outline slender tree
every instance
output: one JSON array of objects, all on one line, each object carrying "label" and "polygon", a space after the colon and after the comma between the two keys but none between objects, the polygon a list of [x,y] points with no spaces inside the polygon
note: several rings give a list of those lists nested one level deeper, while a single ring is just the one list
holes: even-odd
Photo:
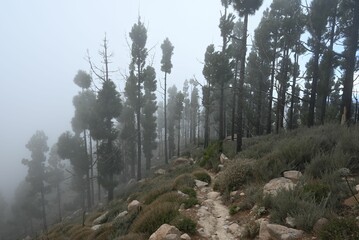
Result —
[{"label": "slender tree", "polygon": [[49,149],[47,145],[47,137],[43,131],[37,131],[30,139],[28,143],[27,142],[26,147],[31,153],[31,160],[25,159],[22,160],[22,163],[28,167],[28,174],[26,179],[31,185],[35,193],[40,193],[40,199],[42,212],[43,228],[46,232],[47,228],[46,210],[45,191],[45,166],[46,158],[45,154]]},{"label": "slender tree", "polygon": [[243,118],[243,108],[244,104],[243,93],[243,89],[245,78],[245,63],[246,57],[247,39],[248,17],[249,15],[253,15],[259,8],[262,4],[263,0],[233,0],[232,3],[236,11],[238,11],[239,16],[244,18],[243,23],[244,21],[243,29],[242,42],[242,46],[240,64],[240,74],[238,90],[239,94],[238,104],[237,133],[237,144],[236,151],[239,152],[242,150],[242,140]]},{"label": "slender tree", "polygon": [[162,50],[161,69],[165,74],[164,81],[164,130],[165,128],[164,139],[165,163],[168,164],[168,156],[167,131],[167,81],[167,74],[170,74],[173,66],[171,60],[173,53],[174,48],[172,44],[167,37],[162,44],[161,47]]},{"label": "slender tree", "polygon": [[143,132],[143,152],[146,159],[146,170],[150,170],[151,164],[151,160],[153,156],[153,150],[157,149],[157,144],[156,140],[157,136],[156,128],[157,128],[155,112],[157,111],[157,107],[156,96],[155,92],[157,88],[156,74],[153,67],[147,66],[143,73],[144,83],[144,95],[143,99],[144,103],[143,110],[143,120],[142,124]]},{"label": "slender tree", "polygon": [[143,105],[142,95],[143,81],[144,81],[143,76],[143,72],[146,61],[146,58],[148,54],[146,46],[147,38],[147,30],[144,25],[139,18],[137,23],[133,25],[133,26],[129,35],[132,41],[131,50],[132,61],[130,67],[134,74],[137,80],[136,97],[136,107],[135,111],[137,124],[137,130],[136,128],[137,134],[137,178],[139,181],[142,177],[141,170],[142,141],[141,130],[141,109]]}]

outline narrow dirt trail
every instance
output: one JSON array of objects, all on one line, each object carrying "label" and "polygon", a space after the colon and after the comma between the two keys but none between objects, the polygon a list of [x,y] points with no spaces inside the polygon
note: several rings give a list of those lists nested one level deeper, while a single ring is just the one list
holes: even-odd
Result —
[{"label": "narrow dirt trail", "polygon": [[233,240],[240,239],[240,227],[238,224],[230,222],[230,217],[228,209],[223,203],[220,195],[218,192],[214,192],[211,186],[196,188],[197,196],[200,203],[200,206],[197,211],[198,223],[200,226],[198,230],[199,233],[203,239],[216,240]]}]

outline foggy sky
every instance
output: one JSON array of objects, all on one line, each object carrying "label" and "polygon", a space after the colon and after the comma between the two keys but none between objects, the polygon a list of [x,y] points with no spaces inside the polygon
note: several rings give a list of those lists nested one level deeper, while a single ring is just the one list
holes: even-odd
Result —
[{"label": "foggy sky", "polygon": [[[174,46],[173,65],[172,73],[168,78],[168,87],[175,83],[181,90],[183,81],[194,76],[200,81],[204,81],[202,76],[203,60],[206,47],[212,43],[219,49],[221,41],[220,32],[218,28],[220,13],[223,9],[219,0],[129,0],[60,0],[56,1],[42,0],[2,0],[0,4],[0,81],[1,85],[0,104],[1,113],[0,126],[0,192],[6,195],[11,194],[18,184],[26,176],[27,168],[21,164],[21,158],[28,158],[30,154],[25,146],[32,135],[38,130],[43,130],[49,138],[48,143],[50,148],[56,142],[59,135],[67,130],[71,130],[70,122],[74,113],[72,98],[80,90],[72,81],[79,68],[89,72],[89,65],[85,59],[87,48],[94,62],[100,64],[98,53],[105,33],[109,42],[109,48],[113,55],[111,69],[120,71],[110,76],[122,91],[124,80],[122,76],[126,73],[130,62],[129,39],[128,34],[140,15],[148,31],[147,49],[151,49],[147,62],[153,62],[159,81],[164,77],[160,70],[161,50],[160,45],[167,36]],[[250,38],[261,17],[263,10],[270,5],[271,0],[265,0],[257,15],[249,18]]]}]

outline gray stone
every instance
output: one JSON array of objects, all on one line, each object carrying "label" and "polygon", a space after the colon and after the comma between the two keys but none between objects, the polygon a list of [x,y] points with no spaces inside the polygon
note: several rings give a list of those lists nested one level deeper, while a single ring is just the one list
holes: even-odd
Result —
[{"label": "gray stone", "polygon": [[181,240],[191,240],[191,238],[186,232],[184,235],[183,233],[180,237]]},{"label": "gray stone", "polygon": [[166,174],[166,170],[162,169],[158,169],[153,173],[157,175],[162,175]]},{"label": "gray stone", "polygon": [[276,178],[271,180],[264,186],[263,191],[264,195],[273,195],[273,196],[277,195],[278,191],[283,190],[290,190],[294,188],[296,184],[295,184],[289,179],[282,177],[278,178]]},{"label": "gray stone", "polygon": [[221,152],[220,159],[220,163],[223,164],[227,161],[228,161],[228,157],[226,156],[222,153]]},{"label": "gray stone", "polygon": [[208,198],[213,200],[217,199],[220,195],[220,193],[218,192],[209,192],[207,195]]},{"label": "gray stone", "polygon": [[102,225],[100,224],[96,225],[95,225],[90,228],[94,231],[96,231],[101,228]]},{"label": "gray stone", "polygon": [[291,171],[287,171],[283,172],[283,176],[286,178],[296,181],[298,181],[301,176],[302,178],[302,173],[298,171],[294,170],[289,170]]},{"label": "gray stone", "polygon": [[134,200],[130,203],[129,203],[127,208],[129,213],[130,212],[133,210],[135,210],[139,209],[140,205],[141,205],[139,201],[138,200]]},{"label": "gray stone", "polygon": [[128,214],[128,210],[127,212],[126,210],[122,212],[117,215],[115,219],[119,219],[124,217]]},{"label": "gray stone", "polygon": [[198,188],[200,188],[208,186],[208,183],[206,182],[195,179],[195,183]]},{"label": "gray stone", "polygon": [[267,224],[268,231],[271,237],[272,238],[278,240],[293,240],[302,239],[304,232],[301,230],[294,229],[292,228],[288,228],[284,226],[276,224]]},{"label": "gray stone", "polygon": [[168,224],[163,224],[150,236],[149,240],[160,240],[167,239],[166,237],[169,235],[174,234],[179,237],[178,238],[179,239],[180,239],[179,236],[181,235],[181,232],[175,227]]},{"label": "gray stone", "polygon": [[93,226],[96,225],[102,224],[106,222],[108,217],[108,213],[110,212],[107,211],[93,221]]},{"label": "gray stone", "polygon": [[296,220],[292,217],[287,216],[285,220],[287,225],[293,228],[294,227],[296,226],[295,221]]},{"label": "gray stone", "polygon": [[177,234],[169,234],[165,236],[164,240],[180,240],[180,236]]},{"label": "gray stone", "polygon": [[265,219],[259,219],[258,221],[260,225],[259,235],[259,239],[262,240],[270,240],[271,238],[270,234],[269,234],[267,225],[270,223]]}]

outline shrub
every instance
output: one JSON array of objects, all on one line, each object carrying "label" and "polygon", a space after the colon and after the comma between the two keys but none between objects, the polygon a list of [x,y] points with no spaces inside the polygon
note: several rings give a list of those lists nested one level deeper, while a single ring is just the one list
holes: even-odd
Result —
[{"label": "shrub", "polygon": [[180,175],[174,180],[173,187],[174,190],[182,190],[184,188],[193,188],[195,185],[194,177],[192,175],[188,174],[184,174]]},{"label": "shrub", "polygon": [[172,220],[171,224],[173,225],[181,231],[190,234],[194,234],[196,231],[196,222],[195,222],[190,218],[187,217],[183,215],[178,215],[177,217]]},{"label": "shrub", "polygon": [[229,213],[231,216],[234,215],[240,211],[241,209],[239,206],[235,205],[231,205],[229,208]]},{"label": "shrub", "polygon": [[190,197],[190,198],[184,200],[183,203],[185,208],[187,209],[192,207],[199,203],[197,199],[197,198]]},{"label": "shrub", "polygon": [[205,168],[208,169],[212,169],[216,171],[220,170],[219,169],[218,164],[219,166],[219,144],[217,143],[213,143],[215,144],[210,144],[205,150],[203,154],[203,157],[199,164],[200,164],[200,166]]},{"label": "shrub", "polygon": [[174,191],[169,192],[165,193],[160,196],[154,201],[146,208],[145,207],[144,211],[148,211],[146,210],[149,209],[153,206],[160,205],[164,203],[177,203],[179,207],[179,205],[186,199],[183,197],[178,193]]},{"label": "shrub", "polygon": [[316,203],[320,203],[326,198],[327,198],[330,191],[330,190],[329,186],[318,181],[314,181],[316,182],[311,182],[306,184],[303,188],[303,192],[308,195],[314,197]]},{"label": "shrub", "polygon": [[209,184],[211,183],[211,179],[210,175],[206,172],[202,170],[198,170],[192,173],[192,175],[193,175],[195,179],[205,182],[207,182]]},{"label": "shrub", "polygon": [[165,203],[155,205],[153,204],[150,206],[136,218],[131,227],[131,231],[137,233],[144,233],[151,234],[157,230],[161,225],[165,223],[169,223],[179,214],[178,209],[178,203],[163,202]]},{"label": "shrub", "polygon": [[306,231],[310,231],[314,225],[317,220],[325,215],[326,211],[324,207],[320,204],[316,203],[315,199],[305,194],[297,189],[288,191],[284,190],[278,192],[276,196],[270,196],[270,217],[272,222],[284,225],[286,217],[292,217],[295,219],[295,223],[297,227]]},{"label": "shrub", "polygon": [[196,198],[197,194],[195,190],[193,188],[189,188],[188,187],[181,189],[181,193],[182,191],[185,195],[186,194],[191,198]]},{"label": "shrub", "polygon": [[222,193],[226,193],[227,194],[231,191],[235,190],[242,185],[252,178],[252,169],[249,165],[245,164],[243,164],[239,161],[233,161],[219,174],[217,178],[215,183],[214,188]]},{"label": "shrub", "polygon": [[143,199],[143,203],[145,204],[149,204],[153,202],[156,198],[165,193],[171,191],[172,187],[171,185],[167,184],[166,185],[157,187],[158,188],[153,189],[146,194]]},{"label": "shrub", "polygon": [[114,228],[117,230],[117,235],[124,235],[128,233],[131,225],[138,215],[139,212],[137,211],[130,211],[126,216],[116,219],[115,220],[113,223]]},{"label": "shrub", "polygon": [[319,238],[323,240],[343,240],[341,239],[350,240],[355,240],[359,239],[359,228],[354,218],[339,218],[341,219],[336,218],[329,221],[329,223],[323,227],[323,228],[319,233]]},{"label": "shrub", "polygon": [[259,223],[254,221],[250,221],[250,222],[246,224],[244,229],[243,236],[244,238],[251,239],[255,239],[255,238],[259,233],[260,227]]}]

